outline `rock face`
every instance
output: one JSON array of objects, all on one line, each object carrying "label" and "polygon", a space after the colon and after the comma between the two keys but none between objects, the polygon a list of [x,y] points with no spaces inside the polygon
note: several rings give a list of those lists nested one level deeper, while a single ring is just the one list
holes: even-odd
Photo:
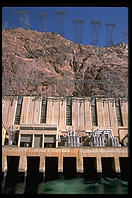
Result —
[{"label": "rock face", "polygon": [[123,43],[118,44],[111,47],[96,47],[89,45],[76,44],[53,32],[45,33],[29,30],[25,30],[21,28],[16,29],[9,29],[2,32],[2,87],[3,95],[36,95],[49,96],[53,95],[60,96],[93,96],[97,95],[114,96],[122,96],[127,95],[128,87],[128,46]]}]

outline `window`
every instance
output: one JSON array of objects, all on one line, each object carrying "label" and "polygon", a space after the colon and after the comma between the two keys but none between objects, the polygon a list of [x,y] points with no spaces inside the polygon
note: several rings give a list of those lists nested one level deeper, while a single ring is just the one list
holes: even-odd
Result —
[{"label": "window", "polygon": [[67,100],[66,111],[66,125],[67,125],[71,126],[72,124],[72,98],[69,98],[68,96]]},{"label": "window", "polygon": [[97,126],[98,125],[97,120],[97,111],[96,104],[96,100],[97,99],[93,98],[91,100],[91,106],[92,120],[92,124],[93,126]]},{"label": "window", "polygon": [[22,107],[23,97],[19,96],[18,98],[17,105],[16,113],[15,120],[14,124],[20,124],[20,120],[21,112]]},{"label": "window", "polygon": [[115,103],[116,113],[118,126],[123,126],[122,114],[121,111],[120,100],[119,99],[115,99]]},{"label": "window", "polygon": [[44,97],[42,101],[41,114],[41,119],[40,123],[46,123],[46,119],[47,107],[47,99],[45,98]]}]

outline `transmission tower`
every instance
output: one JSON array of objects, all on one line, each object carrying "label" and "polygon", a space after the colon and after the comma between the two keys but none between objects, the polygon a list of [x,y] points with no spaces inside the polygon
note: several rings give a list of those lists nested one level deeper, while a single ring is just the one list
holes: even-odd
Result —
[{"label": "transmission tower", "polygon": [[85,21],[82,19],[75,19],[74,21],[73,19],[75,30],[75,43],[81,43],[82,45],[82,28]]},{"label": "transmission tower", "polygon": [[2,25],[2,30],[5,31],[8,27],[8,21],[4,21]]},{"label": "transmission tower", "polygon": [[101,25],[101,21],[90,21],[91,36],[91,45],[97,46],[99,41],[99,32]]},{"label": "transmission tower", "polygon": [[42,32],[46,32],[47,16],[49,15],[46,13],[41,13],[39,14],[40,24],[40,31]]},{"label": "transmission tower", "polygon": [[127,44],[128,44],[128,29],[123,29],[122,31],[122,35],[121,42],[123,42]]},{"label": "transmission tower", "polygon": [[31,29],[31,26],[29,18],[29,10],[15,10],[17,11],[13,11],[13,14],[17,15],[19,20],[20,26],[26,29]]},{"label": "transmission tower", "polygon": [[56,14],[57,24],[57,33],[61,35],[62,36],[66,35],[65,34],[65,21],[66,11],[56,11],[55,16]]},{"label": "transmission tower", "polygon": [[113,40],[114,32],[114,28],[116,24],[114,23],[106,23],[106,46],[112,46],[114,44]]}]

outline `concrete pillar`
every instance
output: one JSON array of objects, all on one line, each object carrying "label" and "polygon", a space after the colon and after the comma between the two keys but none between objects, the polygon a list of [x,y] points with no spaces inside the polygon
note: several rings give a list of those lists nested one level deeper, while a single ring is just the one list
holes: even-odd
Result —
[{"label": "concrete pillar", "polygon": [[82,101],[83,102],[79,102],[79,126],[84,127],[84,102]]},{"label": "concrete pillar", "polygon": [[60,105],[59,103],[60,107],[60,110],[59,115],[60,113],[59,118],[59,126],[65,126],[66,124],[66,101],[60,101]]},{"label": "concrete pillar", "polygon": [[34,106],[35,104],[34,109],[34,113],[33,120],[33,124],[39,124],[40,123],[41,111],[41,107],[42,101],[40,100],[36,100]]},{"label": "concrete pillar", "polygon": [[83,159],[82,155],[78,155],[77,158],[77,172],[79,173],[83,173]]},{"label": "concrete pillar", "polygon": [[96,102],[97,110],[97,116],[98,122],[98,126],[102,126],[100,127],[104,126],[104,120],[103,109],[103,105],[102,101],[98,101]]},{"label": "concrete pillar", "polygon": [[5,100],[3,105],[2,108],[3,113],[2,114],[2,120],[5,126],[8,127],[8,124],[7,126],[8,123],[7,124],[8,118],[9,111],[10,105],[10,100]]},{"label": "concrete pillar", "polygon": [[121,105],[121,111],[122,115],[123,125],[124,127],[128,127],[128,107],[126,102],[122,102]]},{"label": "concrete pillar", "polygon": [[28,98],[29,102],[29,103],[27,115],[27,124],[32,124],[33,122],[33,116],[35,112],[34,111],[34,103],[36,102],[33,101],[34,97],[30,97],[32,96],[28,97],[29,99]]},{"label": "concrete pillar", "polygon": [[54,102],[54,106],[53,111],[54,109],[53,113],[52,118],[52,123],[54,124],[58,124],[59,114],[59,100],[55,100]]},{"label": "concrete pillar", "polygon": [[32,141],[32,148],[34,148],[35,139],[35,135],[33,134],[32,138],[33,136]]},{"label": "concrete pillar", "polygon": [[58,148],[58,132],[56,135],[56,148]]},{"label": "concrete pillar", "polygon": [[16,101],[14,98],[13,103],[11,107],[11,100],[10,102],[10,106],[8,115],[8,119],[7,120],[8,126],[12,126],[14,124],[16,112],[17,106],[17,99]]},{"label": "concrete pillar", "polygon": [[29,101],[29,97],[23,97],[23,101],[21,113],[20,124],[26,124],[27,122],[28,111]]},{"label": "concrete pillar", "polygon": [[109,127],[110,125],[110,120],[109,107],[108,101],[106,102],[104,101],[103,109],[104,117],[104,123],[106,127]]},{"label": "concrete pillar", "polygon": [[113,102],[109,102],[109,110],[110,118],[110,122],[112,127],[116,127],[117,125],[117,119],[116,115],[115,102],[111,103]]},{"label": "concrete pillar", "polygon": [[19,132],[18,143],[18,147],[20,147],[21,135]]},{"label": "concrete pillar", "polygon": [[20,154],[19,165],[18,172],[27,172],[27,159],[26,155],[22,154],[21,156]]},{"label": "concrete pillar", "polygon": [[46,123],[48,124],[52,124],[52,115],[54,106],[51,99],[48,99],[47,102],[47,116]]},{"label": "concrete pillar", "polygon": [[45,176],[45,156],[41,155],[40,156],[40,161],[39,172],[42,173],[43,173],[44,178]]},{"label": "concrete pillar", "polygon": [[119,157],[114,157],[115,164],[115,168],[116,176],[117,178],[121,179],[121,171],[120,166]]},{"label": "concrete pillar", "polygon": [[4,172],[4,177],[6,175],[7,171],[7,157],[4,155],[2,155],[2,172]]},{"label": "concrete pillar", "polygon": [[2,145],[4,145],[5,141],[6,134],[6,130],[3,126],[2,129]]},{"label": "concrete pillar", "polygon": [[63,156],[61,151],[58,156],[58,172],[61,176],[63,173]]},{"label": "concrete pillar", "polygon": [[119,157],[114,157],[115,163],[115,171],[116,173],[120,173],[121,172],[120,167]]},{"label": "concrete pillar", "polygon": [[98,178],[99,177],[103,176],[102,175],[102,168],[101,157],[96,157],[97,169]]},{"label": "concrete pillar", "polygon": [[42,148],[44,148],[44,139],[45,137],[43,133],[42,140]]},{"label": "concrete pillar", "polygon": [[78,126],[78,101],[74,100],[72,102],[72,126],[74,126],[74,130],[77,130]]},{"label": "concrete pillar", "polygon": [[90,101],[86,100],[85,103],[85,122],[86,128],[89,127],[93,126],[92,125],[92,119],[91,110],[91,106]]}]

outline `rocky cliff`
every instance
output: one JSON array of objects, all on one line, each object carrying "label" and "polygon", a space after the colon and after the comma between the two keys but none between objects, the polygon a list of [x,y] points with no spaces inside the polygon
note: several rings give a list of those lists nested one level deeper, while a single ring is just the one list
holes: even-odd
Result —
[{"label": "rocky cliff", "polygon": [[49,96],[53,95],[74,96],[90,96],[94,95],[117,96],[122,96],[127,95],[128,87],[128,46],[123,43],[118,44],[111,47],[95,47],[91,45],[83,45],[74,43],[57,34],[51,32],[45,33],[29,30],[25,30],[21,28],[16,29],[9,29],[2,32],[2,87],[3,95],[38,95]]}]

